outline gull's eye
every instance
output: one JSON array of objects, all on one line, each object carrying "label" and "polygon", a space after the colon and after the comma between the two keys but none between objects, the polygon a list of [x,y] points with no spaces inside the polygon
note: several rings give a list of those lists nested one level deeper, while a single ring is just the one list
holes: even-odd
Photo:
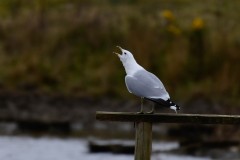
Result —
[{"label": "gull's eye", "polygon": [[123,53],[126,55],[126,52]]}]

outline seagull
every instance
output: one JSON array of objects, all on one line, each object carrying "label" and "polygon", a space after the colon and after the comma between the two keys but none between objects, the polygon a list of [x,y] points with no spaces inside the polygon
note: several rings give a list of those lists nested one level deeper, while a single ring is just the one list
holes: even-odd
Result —
[{"label": "seagull", "polygon": [[[178,110],[180,110],[180,107],[176,104],[170,100],[170,97],[164,86],[158,77],[146,70],[141,66],[137,63],[134,57],[130,51],[124,49],[119,46],[116,46],[121,50],[122,54],[121,54],[114,52],[120,59],[125,69],[126,74],[125,79],[126,86],[129,92],[139,97],[141,97],[141,108],[140,112],[137,113],[142,114],[143,114],[143,99],[149,100],[164,107],[167,107],[173,110],[177,113]],[[147,113],[151,113],[151,114],[155,112],[155,110],[154,106],[153,106],[151,111]]]}]

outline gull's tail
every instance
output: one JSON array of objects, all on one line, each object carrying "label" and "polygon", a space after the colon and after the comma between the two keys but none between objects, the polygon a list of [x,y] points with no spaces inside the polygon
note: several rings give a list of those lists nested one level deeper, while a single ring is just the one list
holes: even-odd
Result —
[{"label": "gull's tail", "polygon": [[164,107],[167,107],[173,109],[170,107],[176,107],[177,112],[179,109],[180,111],[180,106],[179,106],[173,102],[169,99],[168,100],[164,100],[159,98],[160,99],[152,98],[146,98],[145,96],[145,99],[152,101]]}]

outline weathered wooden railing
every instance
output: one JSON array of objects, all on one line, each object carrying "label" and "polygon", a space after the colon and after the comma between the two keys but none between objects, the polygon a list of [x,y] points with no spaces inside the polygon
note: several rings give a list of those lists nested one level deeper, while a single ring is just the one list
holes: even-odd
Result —
[{"label": "weathered wooden railing", "polygon": [[151,158],[152,136],[152,124],[155,123],[172,123],[205,124],[216,124],[233,125],[240,124],[240,116],[236,115],[220,115],[186,114],[159,114],[161,113],[155,114],[139,114],[133,113],[111,112],[102,112],[98,111],[100,112],[96,112],[96,118],[97,120],[106,121],[111,121],[130,122],[134,122],[136,127],[135,148],[135,160],[150,160]]}]

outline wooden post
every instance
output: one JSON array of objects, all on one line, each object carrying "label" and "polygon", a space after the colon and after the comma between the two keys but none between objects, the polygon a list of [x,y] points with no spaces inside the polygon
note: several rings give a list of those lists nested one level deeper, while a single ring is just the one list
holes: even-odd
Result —
[{"label": "wooden post", "polygon": [[211,124],[234,125],[239,125],[240,123],[240,115],[216,115],[194,114],[166,114],[162,113],[154,114],[139,114],[133,113],[111,112],[97,112],[96,115],[96,119],[103,121],[111,121],[130,122],[134,122],[135,124],[136,129],[135,146],[135,160],[150,160],[151,158],[152,142],[152,124],[155,123],[176,123],[200,125],[201,124]]},{"label": "wooden post", "polygon": [[135,122],[136,131],[135,142],[135,160],[149,160],[151,159],[152,143],[152,123],[148,122]]},{"label": "wooden post", "polygon": [[111,121],[132,122],[141,122],[162,123],[171,123],[184,124],[182,123],[189,124],[199,125],[202,124],[211,124],[232,125],[239,125],[240,123],[240,115],[220,115],[192,114],[166,114],[162,113],[152,114],[140,114],[125,112],[126,113],[118,112],[97,112],[95,117],[99,120],[104,121]]}]

